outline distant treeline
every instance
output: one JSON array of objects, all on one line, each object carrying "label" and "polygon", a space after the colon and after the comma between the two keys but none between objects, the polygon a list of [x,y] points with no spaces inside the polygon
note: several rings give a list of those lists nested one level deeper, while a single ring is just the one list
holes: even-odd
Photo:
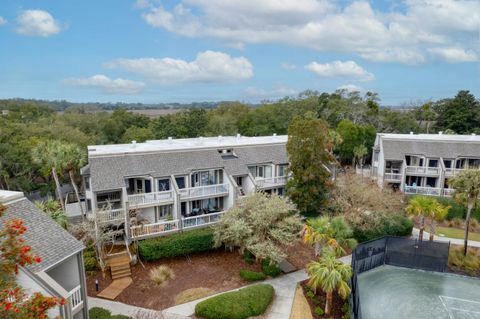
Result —
[{"label": "distant treeline", "polygon": [[[321,118],[329,125],[330,133],[339,137],[342,141],[333,151],[342,163],[351,163],[354,157],[354,150],[360,146],[366,147],[369,155],[377,132],[407,133],[438,132],[463,134],[480,133],[480,102],[467,91],[461,91],[454,97],[429,102],[403,110],[380,107],[378,94],[369,92],[364,95],[343,90],[334,93],[304,92],[295,97],[288,97],[276,101],[263,103],[254,107],[240,102],[222,102],[208,108],[198,107],[201,103],[182,111],[154,118],[128,111],[124,107],[113,110],[106,109],[89,112],[76,103],[29,100],[0,100],[0,110],[8,110],[8,114],[0,113],[0,188],[25,191],[41,190],[51,191],[53,186],[49,173],[33,161],[32,149],[41,142],[51,140],[76,144],[86,152],[86,145],[139,142],[151,139],[178,138],[242,134],[246,136],[255,136],[277,134],[287,134],[289,125],[295,117]],[[145,104],[124,104],[145,109]],[[86,105],[104,105],[99,102]]]}]

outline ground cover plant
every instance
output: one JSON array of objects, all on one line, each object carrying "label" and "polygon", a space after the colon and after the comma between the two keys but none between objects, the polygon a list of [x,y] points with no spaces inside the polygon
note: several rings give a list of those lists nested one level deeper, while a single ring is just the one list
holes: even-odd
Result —
[{"label": "ground cover plant", "polygon": [[234,292],[225,293],[208,299],[197,304],[195,308],[195,314],[201,318],[210,319],[245,319],[254,316],[262,315],[267,309],[274,296],[274,289],[271,285],[263,284],[253,285]]},{"label": "ground cover plant", "polygon": [[449,266],[452,271],[465,274],[472,276],[480,276],[480,248],[470,247],[469,248],[466,255],[464,255],[462,247],[458,246],[452,245],[449,252]]},{"label": "ground cover plant", "polygon": [[267,276],[262,272],[256,272],[243,269],[241,269],[239,275],[246,281],[257,281],[266,279]]},{"label": "ground cover plant", "polygon": [[162,287],[166,285],[168,281],[174,279],[175,275],[173,271],[167,266],[162,265],[157,267],[150,270],[149,275],[151,280],[157,285]]}]

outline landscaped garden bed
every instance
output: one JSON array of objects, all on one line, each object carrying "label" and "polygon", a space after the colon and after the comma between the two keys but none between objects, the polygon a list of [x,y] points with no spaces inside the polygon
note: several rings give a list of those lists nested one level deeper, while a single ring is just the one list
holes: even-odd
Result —
[{"label": "landscaped garden bed", "polygon": [[320,288],[316,294],[312,290],[307,284],[308,280],[306,280],[300,283],[305,297],[310,307],[311,312],[313,318],[318,319],[330,318],[335,319],[345,319],[350,318],[349,315],[348,300],[343,300],[338,294],[334,292],[333,294],[332,311],[330,315],[325,315],[324,312],[326,299],[326,295]]},{"label": "landscaped garden bed", "polygon": [[[244,286],[250,283],[240,277],[240,269],[258,272],[262,271],[260,263],[247,264],[238,252],[230,252],[223,249],[219,249],[206,252],[193,254],[186,256],[166,258],[150,262],[143,262],[145,268],[139,263],[131,268],[133,283],[116,298],[117,301],[136,306],[158,310],[167,308],[175,305],[175,299],[185,301],[185,298],[175,298],[187,289],[204,288],[190,291],[194,298],[187,298],[186,302],[192,300],[216,293],[226,291]],[[150,270],[161,265],[168,266],[175,274],[175,278],[170,280],[163,286],[156,285],[150,278]],[[95,285],[95,279],[99,280],[100,291],[108,286],[111,282],[110,274],[103,276],[102,272],[98,271],[87,275],[88,296],[96,296]],[[313,259],[302,260],[302,256],[308,256],[314,253],[311,247],[299,242],[290,249],[296,252],[294,256],[287,258],[294,265],[299,266]]]}]

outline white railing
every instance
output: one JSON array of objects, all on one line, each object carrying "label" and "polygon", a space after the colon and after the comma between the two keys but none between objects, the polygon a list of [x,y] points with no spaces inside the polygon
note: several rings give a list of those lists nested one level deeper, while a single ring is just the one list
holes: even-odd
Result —
[{"label": "white railing", "polygon": [[386,180],[390,180],[401,181],[402,177],[402,174],[396,173],[385,173],[384,175],[384,179]]},{"label": "white railing", "polygon": [[410,194],[416,194],[434,196],[440,196],[443,194],[441,188],[426,187],[410,186],[405,186],[404,191],[405,193]]},{"label": "white railing", "polygon": [[261,188],[265,188],[285,185],[287,181],[287,176],[279,176],[275,177],[261,178],[256,178],[255,181],[257,187]]},{"label": "white railing", "polygon": [[438,175],[440,172],[440,168],[438,167],[432,167],[414,166],[407,166],[406,169],[407,173],[427,174],[431,174]]},{"label": "white railing", "polygon": [[179,220],[174,220],[170,221],[167,221],[149,224],[136,226],[130,226],[130,238],[138,238],[147,236],[152,235],[158,235],[165,234],[178,231],[179,229]]},{"label": "white railing", "polygon": [[202,186],[180,189],[179,188],[180,198],[184,199],[185,198],[191,198],[217,195],[228,194],[229,190],[229,184],[216,184],[212,185]]},{"label": "white railing", "polygon": [[68,300],[72,308],[72,312],[73,312],[78,308],[82,306],[83,302],[81,287],[80,285],[76,287],[68,293]]},{"label": "white railing", "polygon": [[185,229],[200,227],[216,223],[220,220],[221,216],[226,212],[217,212],[219,213],[214,213],[206,214],[198,216],[182,218],[182,228]]},{"label": "white railing", "polygon": [[444,189],[443,190],[443,196],[450,197],[455,190],[454,189],[446,188]]},{"label": "white railing", "polygon": [[173,201],[173,191],[169,191],[154,192],[148,193],[144,193],[128,195],[129,206],[133,208],[136,207],[143,206],[165,202]]},{"label": "white railing", "polygon": [[125,218],[125,210],[122,208],[118,209],[113,209],[101,211],[96,212],[95,215],[96,221],[99,223],[104,223],[116,221],[123,221]]}]

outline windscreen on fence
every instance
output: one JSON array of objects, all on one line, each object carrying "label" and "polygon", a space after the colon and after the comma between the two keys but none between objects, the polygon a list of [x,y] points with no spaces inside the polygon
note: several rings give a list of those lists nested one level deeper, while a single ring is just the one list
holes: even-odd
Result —
[{"label": "windscreen on fence", "polygon": [[354,319],[362,319],[360,307],[360,293],[357,279],[357,275],[383,265],[390,265],[415,269],[442,272],[446,271],[447,267],[450,244],[445,242],[421,241],[416,239],[386,236],[378,239],[359,244],[354,250],[352,254],[352,263],[353,275],[351,281],[351,307]]}]

